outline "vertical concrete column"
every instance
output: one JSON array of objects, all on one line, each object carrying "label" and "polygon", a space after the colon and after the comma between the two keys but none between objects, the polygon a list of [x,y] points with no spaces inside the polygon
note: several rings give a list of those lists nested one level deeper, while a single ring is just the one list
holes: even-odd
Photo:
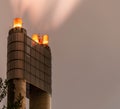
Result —
[{"label": "vertical concrete column", "polygon": [[41,94],[38,99],[40,100],[38,100],[39,102],[39,106],[40,108],[38,109],[52,109],[50,108],[51,106],[51,98],[49,94],[45,92]]},{"label": "vertical concrete column", "polygon": [[9,80],[8,93],[8,103],[9,105],[15,102],[16,100],[19,96],[20,93],[23,98],[21,102],[22,102],[22,107],[19,109],[26,109],[26,80],[22,79],[11,79],[13,80]]},{"label": "vertical concrete column", "polygon": [[48,93],[44,91],[39,91],[41,92],[37,91],[33,91],[35,92],[30,93],[30,109],[51,109],[51,97],[49,93],[48,95]]},{"label": "vertical concrete column", "polygon": [[22,79],[15,79],[13,83],[14,83],[15,87],[14,91],[15,93],[15,101],[17,97],[18,99],[19,94],[21,94],[22,98],[23,96],[22,103],[22,107],[19,109],[26,109],[26,80]]}]

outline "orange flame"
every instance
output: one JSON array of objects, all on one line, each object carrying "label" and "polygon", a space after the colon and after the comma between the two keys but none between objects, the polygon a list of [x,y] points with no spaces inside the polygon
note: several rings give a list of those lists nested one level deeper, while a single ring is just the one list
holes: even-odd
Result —
[{"label": "orange flame", "polygon": [[14,21],[14,25],[13,26],[14,28],[19,27],[21,28],[22,26],[22,19],[20,18],[15,18]]},{"label": "orange flame", "polygon": [[43,39],[40,35],[39,40],[39,44],[42,44],[43,43]]},{"label": "orange flame", "polygon": [[46,45],[48,45],[48,35],[43,35],[42,37],[37,34],[33,34],[32,37],[32,41],[33,39],[32,44],[33,46],[37,44],[35,43]]},{"label": "orange flame", "polygon": [[33,34],[32,36],[32,40],[33,40],[37,43],[39,43],[39,36],[37,34]]},{"label": "orange flame", "polygon": [[43,35],[42,40],[43,45],[48,45],[48,38],[49,40],[48,35]]}]

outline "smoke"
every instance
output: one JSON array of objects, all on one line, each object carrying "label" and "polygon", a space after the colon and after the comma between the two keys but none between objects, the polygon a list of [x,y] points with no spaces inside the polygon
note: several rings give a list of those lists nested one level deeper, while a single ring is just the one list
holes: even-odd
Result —
[{"label": "smoke", "polygon": [[43,28],[47,30],[48,29],[55,29],[57,28],[64,23],[65,19],[66,21],[67,19],[78,5],[79,4],[81,0],[10,0],[12,8],[13,8],[13,12],[15,17],[22,17],[27,15],[28,18],[31,23],[35,26],[39,25],[39,29],[40,28],[44,29]]}]

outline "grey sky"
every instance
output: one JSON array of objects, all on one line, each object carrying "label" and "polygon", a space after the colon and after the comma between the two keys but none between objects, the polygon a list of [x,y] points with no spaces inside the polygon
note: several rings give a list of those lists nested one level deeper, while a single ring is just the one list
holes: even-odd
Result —
[{"label": "grey sky", "polygon": [[[58,30],[50,32],[50,44],[52,52],[53,64],[52,62],[53,70],[53,98],[52,104],[53,109],[120,109],[120,11],[119,13],[120,7],[120,0],[85,0],[79,7],[65,23]],[[0,46],[1,50],[0,55],[0,67],[1,71],[0,76],[5,77],[6,71],[6,63],[7,39],[8,31],[11,27],[13,18],[8,0],[2,0],[0,3]],[[24,21],[24,26],[27,30],[29,35],[33,32]]]}]

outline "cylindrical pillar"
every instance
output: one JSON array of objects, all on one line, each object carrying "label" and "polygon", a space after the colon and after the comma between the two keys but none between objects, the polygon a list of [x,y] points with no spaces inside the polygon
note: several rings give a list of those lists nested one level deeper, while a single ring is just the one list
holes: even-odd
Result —
[{"label": "cylindrical pillar", "polygon": [[21,108],[19,109],[26,109],[26,80],[22,79],[11,79],[13,80],[9,80],[8,91],[8,106],[12,105],[18,100],[16,99],[20,99],[19,96],[20,94],[23,98],[21,101]]},{"label": "cylindrical pillar", "polygon": [[36,88],[35,90],[33,86],[30,93],[30,109],[51,109],[51,95],[48,93],[39,89],[36,90]]}]

